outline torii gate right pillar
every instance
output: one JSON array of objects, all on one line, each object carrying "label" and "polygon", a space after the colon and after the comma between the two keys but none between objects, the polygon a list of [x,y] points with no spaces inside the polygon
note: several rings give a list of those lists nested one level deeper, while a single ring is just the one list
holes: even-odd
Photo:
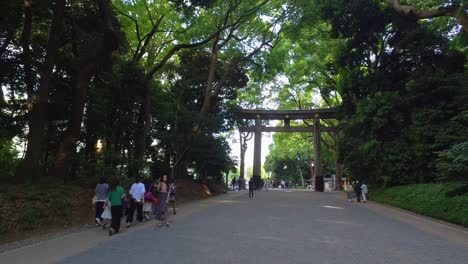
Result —
[{"label": "torii gate right pillar", "polygon": [[322,172],[322,164],[321,147],[320,124],[320,120],[317,114],[314,119],[313,133],[313,137],[314,159],[314,173],[315,191],[322,192],[324,191],[324,180]]}]

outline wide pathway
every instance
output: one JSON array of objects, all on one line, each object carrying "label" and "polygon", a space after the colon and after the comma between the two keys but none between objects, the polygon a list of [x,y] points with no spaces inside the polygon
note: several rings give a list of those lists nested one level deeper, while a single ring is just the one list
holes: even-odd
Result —
[{"label": "wide pathway", "polygon": [[468,263],[468,233],[466,229],[437,222],[371,203],[363,204],[347,202],[343,194],[333,193],[319,193],[304,191],[272,191],[268,192],[257,192],[253,199],[249,199],[247,192],[223,195],[216,198],[198,202],[180,208],[180,213],[174,217],[171,228],[156,228],[153,222],[134,226],[113,237],[107,237],[103,231],[95,229],[10,251],[0,254],[0,263],[101,263],[106,264],[129,263],[291,263],[422,263]]}]

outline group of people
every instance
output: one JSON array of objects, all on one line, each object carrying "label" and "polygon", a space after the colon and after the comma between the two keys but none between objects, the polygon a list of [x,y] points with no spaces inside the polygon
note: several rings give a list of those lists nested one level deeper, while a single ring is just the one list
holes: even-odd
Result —
[{"label": "group of people", "polygon": [[[231,181],[231,185],[232,191],[235,191],[237,185],[239,191],[243,190],[245,185],[245,180],[242,179],[236,180],[235,176]],[[249,198],[253,198],[254,196],[254,189],[255,191],[257,187],[254,182],[253,178],[250,178],[249,182],[248,183],[249,194]]]},{"label": "group of people", "polygon": [[351,202],[353,201],[354,197],[356,197],[357,202],[361,202],[361,198],[364,203],[368,202],[367,201],[368,197],[368,189],[367,185],[363,182],[364,183],[359,183],[359,181],[354,181],[356,182],[348,183],[348,184],[346,188],[348,201]]},{"label": "group of people", "polygon": [[245,189],[246,183],[246,181],[245,180],[240,178],[238,179],[237,179],[234,177],[231,181],[231,186],[232,191],[235,191],[236,189],[240,191]]},{"label": "group of people", "polygon": [[175,185],[170,182],[167,175],[163,175],[158,181],[152,182],[142,183],[140,177],[136,177],[127,195],[118,179],[114,178],[109,186],[106,182],[105,177],[101,178],[95,189],[95,213],[96,226],[102,226],[103,230],[110,224],[108,231],[110,236],[119,232],[123,215],[126,215],[126,225],[128,229],[133,223],[135,212],[136,210],[136,220],[140,222],[150,220],[152,212],[158,221],[158,227],[171,226],[168,220],[167,205],[172,204],[174,214],[176,213],[175,208]]},{"label": "group of people", "polygon": [[286,189],[294,188],[297,189],[297,183],[295,182],[293,182],[289,180],[281,180],[279,187],[279,188]]}]

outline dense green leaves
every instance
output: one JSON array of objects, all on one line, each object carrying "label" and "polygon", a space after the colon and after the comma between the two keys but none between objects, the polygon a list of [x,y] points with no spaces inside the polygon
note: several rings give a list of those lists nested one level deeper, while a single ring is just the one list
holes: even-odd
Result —
[{"label": "dense green leaves", "polygon": [[[41,175],[50,174],[53,164],[64,154],[60,148],[67,142],[72,155],[66,165],[64,179],[83,176],[152,174],[171,173],[175,175],[221,180],[222,174],[235,166],[225,136],[235,129],[235,121],[230,110],[235,107],[253,108],[272,107],[265,102],[273,103],[280,109],[303,109],[341,107],[339,120],[323,120],[322,125],[340,127],[340,137],[323,133],[325,175],[332,174],[335,164],[344,162],[347,176],[381,183],[396,184],[466,178],[466,159],[467,123],[463,114],[468,100],[467,34],[463,27],[464,3],[458,6],[458,12],[428,20],[399,12],[385,1],[375,0],[343,1],[210,0],[178,1],[115,0],[111,1],[75,1],[65,5],[64,31],[58,36],[58,52],[53,65],[45,101],[47,115],[43,124],[44,136],[37,148]],[[25,145],[30,128],[30,119],[41,91],[40,81],[42,77],[56,1],[7,1],[0,3],[0,109],[0,164],[5,174],[12,175],[21,151],[15,142]],[[276,134],[265,168],[276,176],[297,180],[310,177],[310,164],[314,160],[311,134]],[[424,11],[445,6],[449,1],[427,1],[411,0],[402,3]],[[302,126],[311,125],[311,120],[299,120],[292,125]],[[78,124],[78,133],[70,135],[71,124]],[[104,16],[100,7],[107,5],[110,12]],[[33,16],[29,21],[28,4]]]}]

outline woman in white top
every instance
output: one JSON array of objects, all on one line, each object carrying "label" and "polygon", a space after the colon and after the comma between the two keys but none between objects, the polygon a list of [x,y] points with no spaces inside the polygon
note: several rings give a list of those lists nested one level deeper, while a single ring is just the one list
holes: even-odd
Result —
[{"label": "woman in white top", "polygon": [[366,203],[367,199],[368,189],[366,184],[364,182],[361,186],[361,192],[362,198],[364,203]]}]

